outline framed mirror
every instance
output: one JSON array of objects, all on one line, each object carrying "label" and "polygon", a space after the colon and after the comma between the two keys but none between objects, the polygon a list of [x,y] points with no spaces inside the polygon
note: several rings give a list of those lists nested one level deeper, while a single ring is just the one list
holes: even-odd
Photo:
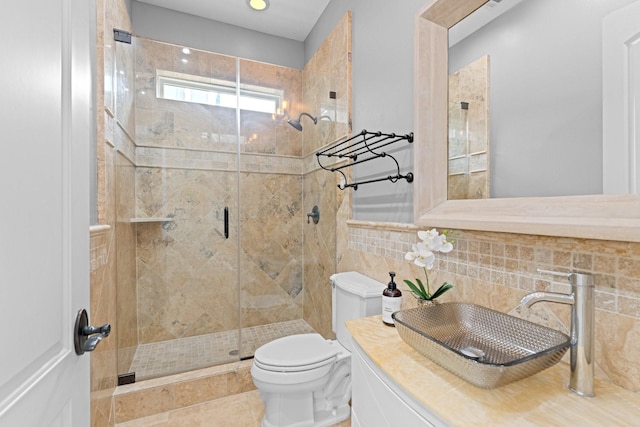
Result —
[{"label": "framed mirror", "polygon": [[414,192],[414,218],[417,225],[477,230],[628,241],[640,241],[640,197],[634,194],[616,195],[597,195],[554,197],[518,197],[503,199],[463,200],[447,200],[447,126],[448,104],[447,96],[448,74],[448,29],[484,4],[487,0],[438,0],[430,2],[415,18],[415,94],[414,117],[416,141],[414,148],[414,162],[424,166],[416,169],[416,176]]}]

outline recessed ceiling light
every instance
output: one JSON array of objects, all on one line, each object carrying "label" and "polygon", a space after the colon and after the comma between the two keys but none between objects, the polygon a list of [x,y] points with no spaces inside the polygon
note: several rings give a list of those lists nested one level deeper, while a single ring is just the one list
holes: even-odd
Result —
[{"label": "recessed ceiling light", "polygon": [[247,0],[247,3],[251,9],[258,11],[263,11],[267,9],[268,9],[269,5],[270,5],[269,0]]}]

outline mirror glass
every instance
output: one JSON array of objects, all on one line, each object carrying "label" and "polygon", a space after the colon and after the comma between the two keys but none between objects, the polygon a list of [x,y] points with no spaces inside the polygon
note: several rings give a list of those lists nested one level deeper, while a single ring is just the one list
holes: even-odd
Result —
[{"label": "mirror glass", "polygon": [[[489,141],[487,164],[490,171],[488,192],[492,198],[550,196],[594,195],[603,193],[603,175],[602,154],[603,150],[602,67],[602,18],[634,0],[597,1],[593,0],[508,0],[491,1],[449,30],[449,74],[456,73],[487,55],[489,65],[488,80],[489,128],[487,132]],[[450,115],[450,124],[461,120]],[[473,101],[469,101],[468,112],[474,108]],[[482,138],[472,134],[471,139]],[[472,191],[469,198],[477,197]]]}]

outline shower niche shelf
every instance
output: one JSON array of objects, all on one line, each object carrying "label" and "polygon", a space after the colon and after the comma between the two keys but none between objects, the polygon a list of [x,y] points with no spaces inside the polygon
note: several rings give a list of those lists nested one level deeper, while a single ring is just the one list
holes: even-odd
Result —
[{"label": "shower niche shelf", "polygon": [[167,217],[165,218],[129,218],[119,219],[119,222],[130,223],[147,223],[168,222],[172,222],[175,220],[172,218]]},{"label": "shower niche shelf", "polygon": [[[338,188],[342,190],[349,188],[357,190],[359,185],[385,181],[396,182],[403,179],[410,183],[414,180],[412,171],[401,175],[399,163],[394,156],[380,149],[402,141],[412,143],[414,139],[413,133],[401,135],[393,133],[371,132],[364,129],[356,135],[333,144],[323,150],[316,153],[318,163],[322,169],[332,172],[338,172],[343,176]],[[395,164],[395,174],[373,179],[349,183],[343,169],[381,158],[390,158]],[[350,159],[348,163],[336,166],[330,164],[330,158],[341,160]]]}]

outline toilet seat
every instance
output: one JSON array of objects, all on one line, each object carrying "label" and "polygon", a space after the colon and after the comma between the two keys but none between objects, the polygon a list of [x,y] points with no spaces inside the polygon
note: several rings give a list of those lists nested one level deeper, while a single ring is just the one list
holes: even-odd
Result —
[{"label": "toilet seat", "polygon": [[270,342],[262,346],[255,351],[254,358],[254,364],[261,369],[274,372],[295,372],[308,371],[325,366],[334,362],[336,358],[339,347],[334,345],[332,341],[325,340],[322,336],[316,333],[310,334],[302,334],[283,337]]}]

